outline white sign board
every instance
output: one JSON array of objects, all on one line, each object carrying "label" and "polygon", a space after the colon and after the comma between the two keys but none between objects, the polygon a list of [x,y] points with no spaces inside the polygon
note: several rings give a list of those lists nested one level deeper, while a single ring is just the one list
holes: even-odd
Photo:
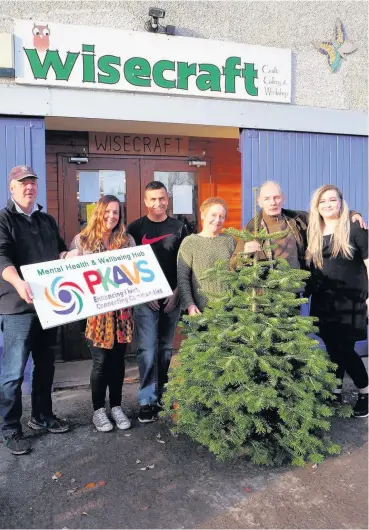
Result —
[{"label": "white sign board", "polygon": [[87,318],[87,317],[164,298],[171,295],[172,291],[149,244],[136,247],[88,255],[62,260],[57,260],[22,266],[21,270],[24,278],[30,285],[34,296],[34,305],[43,329],[52,327]]},{"label": "white sign board", "polygon": [[17,83],[45,86],[72,87],[94,90],[98,89],[222,98],[244,100],[255,100],[287,103],[291,102],[291,50],[278,48],[202,39],[98,27],[66,25],[36,20],[22,20],[15,23],[15,71]]},{"label": "white sign board", "polygon": [[83,172],[79,172],[79,180],[78,178],[79,185],[79,193],[78,198],[79,202],[86,202],[88,203],[93,202],[97,202],[100,198],[100,177],[99,172],[91,172],[93,171]]},{"label": "white sign board", "polygon": [[125,171],[115,171],[101,170],[100,174],[103,180],[103,185],[104,195],[112,195],[117,197],[121,202],[125,202],[126,186],[126,182]]},{"label": "white sign board", "polygon": [[173,214],[193,214],[193,186],[189,185],[173,185]]}]

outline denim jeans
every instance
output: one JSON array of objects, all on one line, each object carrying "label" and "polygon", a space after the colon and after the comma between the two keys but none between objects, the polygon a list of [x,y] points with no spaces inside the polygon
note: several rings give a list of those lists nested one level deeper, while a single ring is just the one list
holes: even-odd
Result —
[{"label": "denim jeans", "polygon": [[177,307],[169,313],[165,313],[162,301],[160,301],[160,310],[156,311],[152,310],[145,304],[135,307],[135,322],[137,345],[137,350],[140,378],[140,388],[138,392],[138,398],[140,405],[155,404],[159,398],[160,400],[164,387],[168,380],[168,371],[172,355],[172,349],[175,331],[181,309]]},{"label": "denim jeans", "polygon": [[32,416],[36,418],[48,417],[52,416],[52,403],[51,396],[54,373],[54,353],[53,346],[55,345],[57,328],[43,330],[36,313],[28,313],[24,314],[0,315],[0,328],[3,333],[4,344],[1,361],[0,382],[0,416],[2,420],[1,426],[3,437],[22,430],[20,421],[22,414],[22,395],[21,386],[23,381],[25,367],[31,351],[32,353],[34,367],[33,371],[31,400]]},{"label": "denim jeans", "polygon": [[92,400],[94,411],[99,409],[105,407],[106,395],[107,388],[109,388],[109,399],[111,408],[121,405],[122,397],[122,390],[125,372],[125,353],[128,345],[124,343],[115,343],[112,349],[107,349],[93,346],[92,340],[88,340],[88,345],[90,350],[93,363],[90,379],[90,383],[92,396]]}]

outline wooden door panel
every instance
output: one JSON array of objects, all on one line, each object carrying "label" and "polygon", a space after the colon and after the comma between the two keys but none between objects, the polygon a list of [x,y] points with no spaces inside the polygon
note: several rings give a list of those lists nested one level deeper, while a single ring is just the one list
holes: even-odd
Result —
[{"label": "wooden door panel", "polygon": [[[118,171],[125,171],[126,187],[126,200],[125,204],[127,224],[141,216],[141,200],[140,171],[138,159],[99,157],[89,157],[88,163],[78,165],[69,163],[68,157],[59,157],[58,166],[62,176],[60,190],[63,192],[59,196],[60,205],[59,212],[59,221],[62,233],[68,247],[74,236],[80,232],[81,228],[78,217],[77,180],[77,171],[99,171],[103,170]],[[65,325],[61,329],[63,352],[63,359],[67,361],[91,358],[90,352],[87,346],[84,334],[86,323],[86,319]],[[133,343],[128,347],[128,353],[133,353],[136,349]]]},{"label": "wooden door panel", "polygon": [[[89,156],[89,163],[78,165],[69,163],[69,158],[65,156],[58,156],[58,188],[59,210],[59,224],[61,232],[68,246],[73,238],[81,230],[78,218],[77,181],[76,175],[78,170],[85,171],[98,171],[103,170],[126,171],[126,210],[127,224],[146,214],[146,208],[144,202],[144,189],[148,182],[154,180],[154,171],[178,173],[194,173],[194,197],[196,195],[194,216],[198,225],[194,228],[194,232],[200,228],[198,224],[199,216],[198,208],[202,201],[213,194],[213,188],[210,177],[209,166],[197,168],[188,164],[188,160],[175,158],[171,159],[135,159],[129,158],[100,156]],[[90,353],[84,337],[85,321],[79,321],[63,326],[61,330],[63,349],[63,359],[67,361],[90,358]],[[129,345],[127,354],[133,354],[137,348],[134,342]]]},{"label": "wooden door panel", "polygon": [[[179,217],[187,226],[190,232],[197,232],[200,228],[200,222],[199,207],[204,199],[202,199],[203,193],[203,187],[206,186],[207,190],[211,187],[209,165],[198,167],[189,165],[188,160],[170,159],[146,159],[141,161],[141,179],[143,191],[148,182],[155,180],[155,172],[174,173],[188,173],[194,175],[193,183],[194,189],[193,198],[194,196],[194,208],[193,215],[174,215],[174,217]],[[170,199],[168,213],[173,216],[171,209],[171,189],[169,189]],[[145,208],[142,195],[142,209]],[[207,194],[204,198],[211,196],[211,194]]]},{"label": "wooden door panel", "polygon": [[80,226],[78,220],[77,179],[77,171],[99,171],[103,170],[120,171],[125,171],[126,181],[126,202],[127,224],[139,217],[141,213],[140,188],[140,176],[139,159],[134,159],[103,157],[89,157],[89,161],[85,164],[78,165],[69,163],[67,158],[63,156],[63,172],[64,176],[62,201],[63,205],[63,210],[61,215],[64,222],[63,229],[67,245],[69,245],[73,238],[80,230]]}]

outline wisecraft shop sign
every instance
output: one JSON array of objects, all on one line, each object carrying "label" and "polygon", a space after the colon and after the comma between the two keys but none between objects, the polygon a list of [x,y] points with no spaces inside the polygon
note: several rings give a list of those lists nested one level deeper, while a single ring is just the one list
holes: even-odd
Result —
[{"label": "wisecraft shop sign", "polygon": [[58,260],[23,266],[21,268],[24,279],[30,284],[34,297],[34,305],[43,329],[83,319],[97,314],[128,307],[167,297],[173,293],[152,250],[150,245],[143,245],[129,249],[111,251],[63,260]]},{"label": "wisecraft shop sign", "polygon": [[165,35],[96,27],[76,26],[33,21],[17,21],[15,25],[15,70],[17,83],[45,86],[72,87],[87,89],[98,89],[236,99],[269,101],[291,103],[291,50],[277,48]]}]

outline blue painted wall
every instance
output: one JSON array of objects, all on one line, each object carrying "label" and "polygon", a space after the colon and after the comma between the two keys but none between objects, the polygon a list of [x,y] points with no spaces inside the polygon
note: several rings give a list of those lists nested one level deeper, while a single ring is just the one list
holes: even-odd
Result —
[{"label": "blue painted wall", "polygon": [[8,182],[8,175],[13,166],[20,165],[31,165],[39,177],[39,186],[38,201],[46,212],[46,166],[45,143],[45,128],[43,119],[11,118],[0,118],[0,208],[4,207],[9,197]]},{"label": "blue painted wall", "polygon": [[[12,118],[0,118],[0,209],[5,206],[10,195],[8,188],[8,175],[11,169],[17,165],[30,165],[35,171],[39,178],[38,201],[43,207],[45,212],[47,207],[46,198],[46,160],[45,137],[45,128],[43,119]],[[32,360],[30,356],[25,371],[25,376],[23,386],[23,393],[30,393],[31,384]],[[3,344],[3,339],[0,331],[0,361]]]},{"label": "blue painted wall", "polygon": [[[308,210],[312,192],[321,185],[329,183],[336,185],[341,189],[350,209],[357,210],[368,220],[368,137],[274,131],[254,130],[242,130],[240,140],[242,160],[242,217],[244,226],[253,217],[253,187],[259,187],[265,180],[274,180],[281,185],[286,197],[285,207],[292,209]],[[367,341],[356,342],[356,350],[362,357],[367,355]],[[308,314],[308,306],[303,306],[303,315]]]},{"label": "blue painted wall", "polygon": [[292,209],[308,210],[311,194],[315,189],[324,184],[331,183],[337,185],[342,191],[350,209],[354,209],[368,218],[368,137],[338,135],[255,130],[244,129],[241,133],[240,143],[242,156],[242,202],[243,224],[247,223],[252,217],[252,187],[258,187],[266,180],[274,180],[280,183],[286,197],[285,207]]}]

